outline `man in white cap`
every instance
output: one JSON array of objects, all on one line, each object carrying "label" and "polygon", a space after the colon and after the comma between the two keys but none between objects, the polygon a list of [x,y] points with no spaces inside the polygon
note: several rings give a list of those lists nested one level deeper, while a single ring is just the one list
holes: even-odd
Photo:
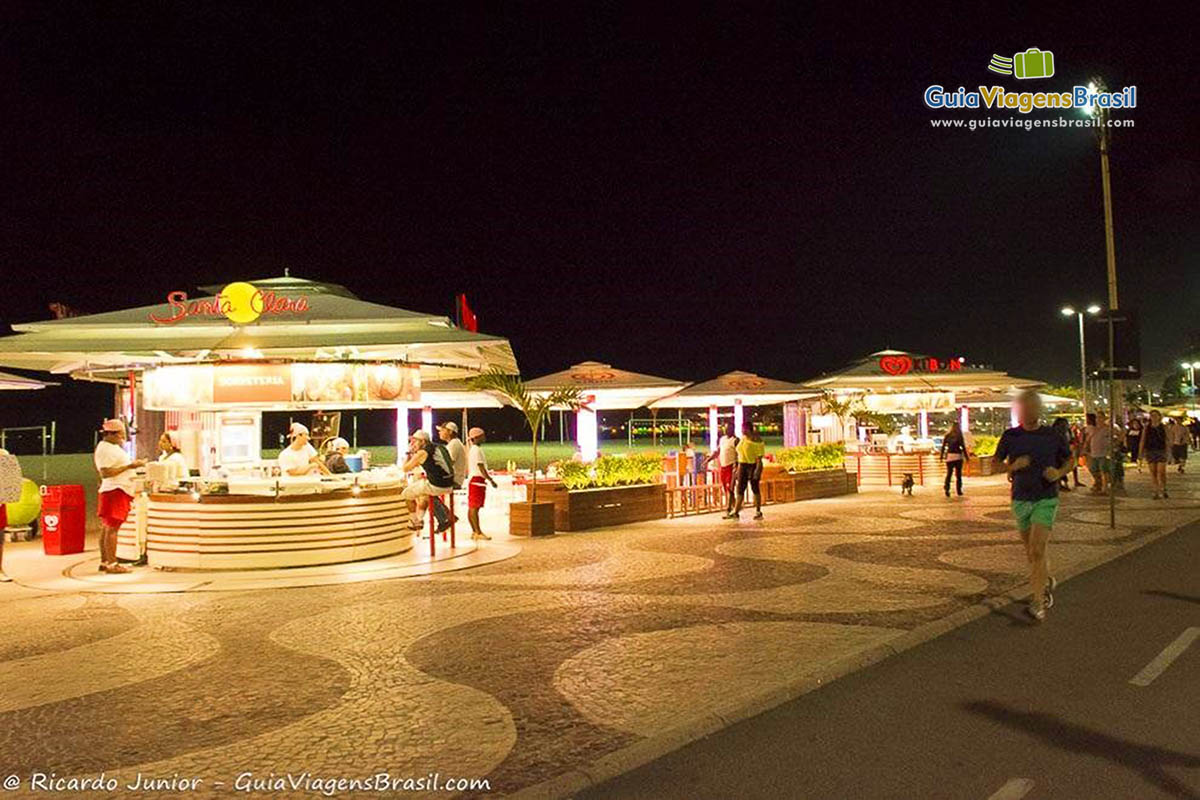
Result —
[{"label": "man in white cap", "polygon": [[480,510],[485,504],[487,483],[495,488],[497,484],[488,472],[486,459],[481,446],[485,440],[485,432],[480,427],[472,427],[467,434],[470,444],[467,455],[468,471],[468,518],[472,531],[472,539],[490,539],[491,537],[482,532],[479,517]]},{"label": "man in white cap", "polygon": [[300,476],[323,471],[324,464],[320,460],[316,450],[309,441],[309,429],[301,423],[293,422],[289,429],[290,444],[280,452],[276,459],[283,475]]},{"label": "man in white cap", "polygon": [[131,459],[123,447],[126,440],[126,427],[121,419],[108,419],[102,424],[101,433],[102,437],[94,452],[94,464],[100,475],[98,513],[102,526],[100,541],[100,571],[113,574],[128,573],[128,569],[117,563],[116,552],[118,531],[129,515],[135,491],[135,470],[143,466],[145,461]]},{"label": "man in white cap", "polygon": [[[429,497],[452,494],[454,487],[453,466],[447,449],[444,445],[433,443],[425,430],[417,430],[410,437],[410,457],[401,467],[406,473],[421,469],[424,474],[411,480],[402,492],[402,498],[407,501],[410,514],[410,528],[417,532],[421,529],[423,512],[428,508]],[[448,511],[440,502],[435,504],[435,513],[438,533],[450,526],[450,516]]]},{"label": "man in white cap", "polygon": [[347,440],[341,437],[334,437],[325,446],[328,452],[325,458],[325,466],[331,474],[344,474],[352,471],[346,461],[350,446]]},{"label": "man in white cap", "polygon": [[438,424],[436,428],[439,438],[444,442],[453,464],[453,471],[455,487],[460,488],[465,484],[468,474],[468,465],[466,449],[459,436],[459,429],[456,423],[451,420]]}]

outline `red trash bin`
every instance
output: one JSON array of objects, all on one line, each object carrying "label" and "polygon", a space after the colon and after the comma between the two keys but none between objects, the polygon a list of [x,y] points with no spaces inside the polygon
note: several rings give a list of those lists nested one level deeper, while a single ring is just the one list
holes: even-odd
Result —
[{"label": "red trash bin", "polygon": [[60,486],[42,486],[41,491],[43,498],[40,525],[43,542],[44,553],[48,555],[65,555],[83,552],[85,545],[86,504],[83,485],[62,485]]}]

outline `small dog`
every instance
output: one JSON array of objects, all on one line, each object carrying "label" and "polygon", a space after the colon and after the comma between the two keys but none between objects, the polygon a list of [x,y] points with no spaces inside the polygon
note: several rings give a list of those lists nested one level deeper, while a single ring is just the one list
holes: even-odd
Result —
[{"label": "small dog", "polygon": [[913,496],[914,481],[912,473],[904,473],[901,485],[901,491],[902,495]]}]

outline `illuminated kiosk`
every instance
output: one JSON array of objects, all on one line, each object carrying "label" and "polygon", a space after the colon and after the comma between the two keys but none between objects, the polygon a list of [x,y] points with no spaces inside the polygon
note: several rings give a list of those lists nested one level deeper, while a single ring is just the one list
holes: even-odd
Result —
[{"label": "illuminated kiosk", "polygon": [[595,361],[585,361],[558,372],[530,380],[525,385],[534,393],[547,393],[560,388],[577,389],[583,397],[586,406],[576,411],[576,440],[582,461],[590,463],[596,459],[598,452],[598,429],[597,412],[608,410],[631,410],[647,406],[655,400],[678,391],[686,386],[685,382],[615,368],[611,365]]},{"label": "illuminated kiosk", "polygon": [[259,444],[263,410],[396,409],[399,453],[405,449],[407,408],[422,406],[422,382],[458,380],[491,368],[517,371],[509,341],[456,328],[448,319],[362,301],[341,286],[286,277],[205,288],[206,296],[194,299],[175,291],[165,304],[66,319],[15,325],[18,334],[0,339],[0,364],[42,370],[115,385],[117,414],[135,422],[138,433],[128,447],[137,457],[150,458],[161,430],[178,429],[193,474],[177,491],[157,491],[138,498],[137,512],[121,533],[125,557],[142,549],[152,566],[182,569],[268,568],[341,563],[391,555],[412,547],[401,493],[404,479],[395,464],[337,476],[286,476],[262,459]]},{"label": "illuminated kiosk", "polygon": [[[956,415],[964,431],[970,431],[970,408],[1011,406],[1011,396],[1019,391],[1044,385],[1042,381],[1015,377],[989,367],[974,365],[959,357],[943,358],[885,349],[865,357],[836,372],[803,383],[806,388],[823,392],[837,405],[847,410],[845,414],[817,413],[812,416],[813,427],[823,441],[846,441],[846,469],[857,474],[860,485],[896,485],[907,473],[919,484],[941,476],[941,467],[930,430],[930,414]],[[889,436],[882,434],[871,435],[854,417],[855,410],[862,414],[916,415],[917,430]],[[981,400],[985,405],[974,405],[973,400]]]},{"label": "illuminated kiosk", "polygon": [[732,371],[707,381],[692,384],[675,393],[651,402],[651,407],[685,409],[707,408],[708,412],[708,440],[710,452],[715,452],[720,435],[718,420],[720,407],[732,407],[734,431],[739,435],[742,429],[745,407],[782,405],[784,409],[784,447],[792,447],[806,443],[805,412],[798,401],[819,397],[821,393],[797,384],[759,376],[747,371]]}]

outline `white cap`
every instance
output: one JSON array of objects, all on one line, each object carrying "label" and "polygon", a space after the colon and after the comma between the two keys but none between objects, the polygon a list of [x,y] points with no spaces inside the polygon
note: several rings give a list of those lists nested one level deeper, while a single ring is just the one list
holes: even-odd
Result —
[{"label": "white cap", "polygon": [[410,438],[420,439],[426,441],[430,441],[430,437],[427,431],[423,429],[419,429],[412,433]]},{"label": "white cap", "polygon": [[459,429],[456,423],[452,421],[447,421],[445,422],[439,423],[436,427],[440,429],[444,429],[458,435]]},{"label": "white cap", "polygon": [[289,428],[289,438],[293,438],[299,435],[309,435],[309,429],[304,425],[294,421]]},{"label": "white cap", "polygon": [[335,452],[343,448],[349,449],[349,444],[347,440],[341,437],[336,437],[329,442],[327,446],[329,450]]}]

